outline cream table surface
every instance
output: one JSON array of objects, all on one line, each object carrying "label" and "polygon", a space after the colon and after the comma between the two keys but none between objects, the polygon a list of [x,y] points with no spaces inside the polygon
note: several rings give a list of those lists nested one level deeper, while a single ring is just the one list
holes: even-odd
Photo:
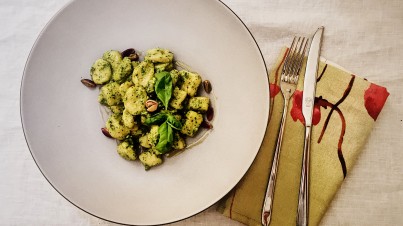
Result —
[{"label": "cream table surface", "polygon": [[[314,1],[310,0],[223,0],[247,25],[260,46],[268,66],[272,65],[282,46],[288,44],[294,34],[310,35],[320,25],[326,26],[322,56],[371,81],[387,87],[391,94],[355,167],[349,174],[320,225],[403,225],[403,50],[403,1],[393,0]],[[69,0],[0,0],[0,155],[0,225],[115,225],[89,215],[80,210],[61,197],[48,183],[36,166],[26,145],[20,122],[19,109],[19,93],[21,77],[28,54],[38,34],[48,21]],[[214,206],[192,217],[172,225],[241,225],[217,213]]]}]

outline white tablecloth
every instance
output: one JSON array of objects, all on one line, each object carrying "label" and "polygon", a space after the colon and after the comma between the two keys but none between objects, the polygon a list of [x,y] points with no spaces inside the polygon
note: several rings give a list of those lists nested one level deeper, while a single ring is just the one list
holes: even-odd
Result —
[{"label": "white tablecloth", "polygon": [[[354,169],[350,172],[323,220],[321,225],[403,225],[403,42],[403,1],[395,0],[348,1],[278,0],[223,0],[247,25],[259,44],[269,67],[273,64],[282,46],[289,44],[293,34],[309,35],[320,25],[326,26],[322,55],[328,59],[369,80],[387,87],[391,94],[362,153]],[[68,0],[0,0],[0,9],[0,147],[0,225],[113,225],[113,224],[88,215],[71,204],[59,195],[49,184],[37,168],[26,145],[20,122],[19,105],[19,97],[20,83],[26,59],[35,40],[41,30],[49,20]],[[214,206],[199,214],[173,225],[240,225],[220,215]]]}]

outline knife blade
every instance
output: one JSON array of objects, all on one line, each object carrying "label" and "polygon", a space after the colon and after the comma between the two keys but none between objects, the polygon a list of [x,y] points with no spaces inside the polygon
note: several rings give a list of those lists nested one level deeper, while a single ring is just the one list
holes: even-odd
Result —
[{"label": "knife blade", "polygon": [[302,105],[303,107],[302,111],[305,119],[305,126],[312,126],[312,116],[313,112],[315,95],[316,85],[317,73],[319,65],[319,60],[322,41],[323,32],[325,27],[318,28],[313,37],[308,54],[308,56],[304,80],[303,99]]},{"label": "knife blade", "polygon": [[301,175],[300,184],[298,203],[297,214],[297,226],[307,226],[309,221],[309,185],[310,151],[311,135],[312,121],[314,105],[316,85],[317,74],[319,63],[320,52],[321,48],[323,32],[324,32],[324,27],[319,27],[315,33],[312,39],[308,55],[307,63],[305,72],[304,83],[303,97],[302,106],[302,110],[305,121],[305,138],[303,154]]}]

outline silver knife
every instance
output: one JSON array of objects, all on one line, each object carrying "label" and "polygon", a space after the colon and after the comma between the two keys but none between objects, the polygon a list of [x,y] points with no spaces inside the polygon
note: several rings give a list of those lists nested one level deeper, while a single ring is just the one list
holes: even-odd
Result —
[{"label": "silver knife", "polygon": [[307,62],[304,80],[304,85],[302,107],[302,111],[305,121],[305,139],[302,166],[300,186],[299,193],[298,203],[297,222],[297,226],[308,226],[309,206],[309,157],[311,137],[312,119],[314,105],[316,85],[317,74],[319,63],[320,52],[321,48],[323,32],[324,32],[324,27],[319,27],[313,36],[308,54]]}]

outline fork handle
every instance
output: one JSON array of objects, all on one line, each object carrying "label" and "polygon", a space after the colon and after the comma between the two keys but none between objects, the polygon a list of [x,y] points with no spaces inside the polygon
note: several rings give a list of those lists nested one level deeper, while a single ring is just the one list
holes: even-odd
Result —
[{"label": "fork handle", "polygon": [[311,131],[311,126],[306,126],[305,129],[305,139],[303,157],[302,164],[301,179],[300,183],[298,203],[297,218],[297,226],[307,226],[308,224],[309,208],[309,170],[310,162],[309,164],[310,156]]},{"label": "fork handle", "polygon": [[265,198],[263,205],[262,216],[262,223],[264,226],[268,226],[271,220],[273,203],[274,192],[276,179],[278,168],[279,159],[281,147],[285,125],[285,120],[286,122],[289,100],[289,98],[285,98],[284,103],[283,113],[277,140],[276,147],[272,164],[270,174],[266,191]]}]

